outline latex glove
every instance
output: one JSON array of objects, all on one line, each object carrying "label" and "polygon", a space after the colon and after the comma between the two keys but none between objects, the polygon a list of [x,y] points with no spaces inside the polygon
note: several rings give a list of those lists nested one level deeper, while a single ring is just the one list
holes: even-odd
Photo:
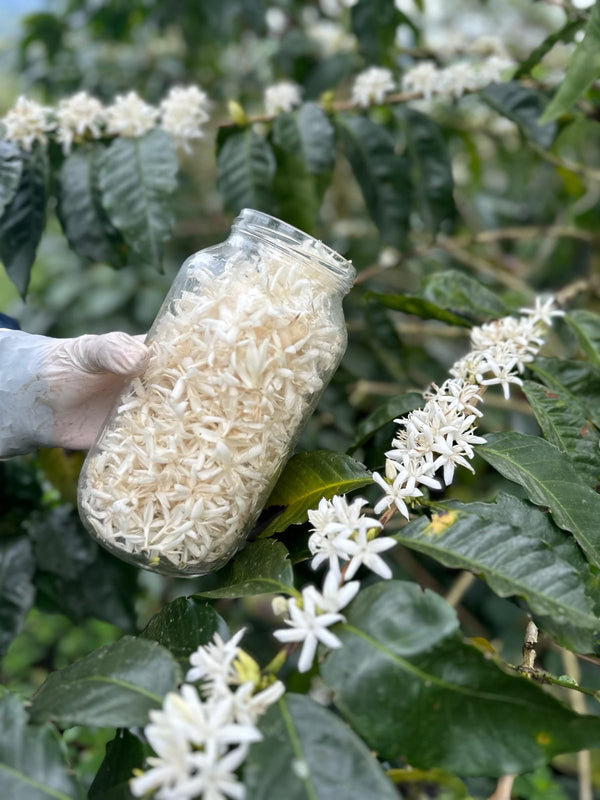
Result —
[{"label": "latex glove", "polygon": [[58,339],[0,328],[0,457],[22,454],[37,448],[58,446],[70,449],[88,449],[95,441],[114,402],[128,380],[144,369],[149,353],[142,336],[134,337],[122,332]]}]

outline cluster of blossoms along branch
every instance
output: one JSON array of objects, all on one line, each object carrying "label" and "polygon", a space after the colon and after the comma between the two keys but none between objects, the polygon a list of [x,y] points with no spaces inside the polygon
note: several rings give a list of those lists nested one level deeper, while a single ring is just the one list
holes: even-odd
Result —
[{"label": "cluster of blossoms along branch", "polygon": [[45,145],[52,136],[62,147],[64,153],[68,155],[74,143],[85,139],[95,139],[118,136],[127,137],[141,137],[158,125],[173,136],[177,144],[187,150],[190,141],[202,137],[204,124],[208,121],[210,102],[205,92],[193,85],[186,87],[173,87],[157,107],[145,103],[135,91],[116,96],[112,104],[105,106],[96,98],[83,91],[60,101],[56,108],[44,106],[23,96],[19,97],[14,105],[0,121],[4,128],[3,138],[17,143],[30,151],[35,141]]},{"label": "cluster of blossoms along branch", "polygon": [[[247,757],[249,744],[262,738],[256,724],[258,718],[285,692],[281,681],[270,682],[261,678],[260,669],[254,660],[238,646],[244,632],[243,628],[225,643],[217,633],[210,644],[199,647],[190,657],[191,668],[186,675],[186,682],[178,691],[167,694],[162,709],[150,711],[150,724],[145,727],[145,734],[156,755],[147,759],[149,769],[133,778],[130,783],[131,792],[137,798],[155,790],[157,800],[192,800],[199,797],[208,800],[244,800],[245,788],[234,772]],[[199,682],[198,687],[189,682]]]},{"label": "cluster of blossoms along branch", "polygon": [[274,632],[275,637],[281,642],[303,642],[297,669],[302,672],[310,670],[319,642],[330,648],[341,647],[340,639],[328,628],[344,619],[341,611],[359,592],[359,581],[349,581],[362,565],[387,580],[393,572],[379,554],[396,545],[396,539],[380,535],[393,507],[409,519],[409,505],[424,494],[418,485],[437,490],[452,483],[456,466],[472,468],[468,461],[474,456],[473,445],[486,441],[475,433],[475,420],[483,415],[478,406],[488,385],[500,385],[507,399],[512,384],[521,385],[519,375],[538,352],[553,318],[564,313],[555,308],[553,298],[536,298],[535,307],[521,309],[524,316],[518,319],[508,316],[472,329],[471,337],[472,350],[450,368],[451,377],[439,387],[434,385],[424,394],[426,405],[395,421],[401,426],[386,456],[385,478],[374,471],[373,479],[385,493],[375,505],[374,514],[385,513],[381,521],[360,513],[367,500],[358,497],[349,504],[345,497],[322,498],[317,509],[307,512],[313,530],[308,543],[313,558],[311,564],[314,569],[327,562],[328,569],[321,592],[311,585],[303,589],[301,599],[276,597],[273,604],[275,613],[287,613],[286,628]]}]

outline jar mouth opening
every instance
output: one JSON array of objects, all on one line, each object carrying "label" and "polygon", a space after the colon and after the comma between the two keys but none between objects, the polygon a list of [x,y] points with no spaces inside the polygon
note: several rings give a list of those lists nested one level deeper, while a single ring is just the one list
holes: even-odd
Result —
[{"label": "jar mouth opening", "polygon": [[313,262],[318,263],[338,277],[346,292],[350,290],[357,271],[350,261],[322,242],[290,224],[264,212],[248,208],[244,208],[234,220],[232,224],[232,229],[240,229],[260,239],[268,236],[273,244]]}]

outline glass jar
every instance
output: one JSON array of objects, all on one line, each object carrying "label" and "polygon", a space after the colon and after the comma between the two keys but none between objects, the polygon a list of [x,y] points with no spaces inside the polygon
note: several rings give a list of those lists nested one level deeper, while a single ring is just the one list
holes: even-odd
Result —
[{"label": "glass jar", "polygon": [[194,577],[219,568],[237,551],[252,528],[301,431],[344,354],[347,338],[341,302],[356,274],[351,264],[330,248],[293,227],[266,214],[245,208],[234,222],[227,241],[192,255],[182,266],[148,334],[150,357],[146,370],[125,388],[82,468],[79,484],[79,510],[85,525],[101,545],[128,562],[165,574]]}]

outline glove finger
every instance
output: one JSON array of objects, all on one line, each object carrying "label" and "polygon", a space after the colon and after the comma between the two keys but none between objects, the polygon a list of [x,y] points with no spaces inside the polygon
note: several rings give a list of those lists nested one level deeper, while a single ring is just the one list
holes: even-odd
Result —
[{"label": "glove finger", "polygon": [[137,374],[142,371],[146,364],[149,356],[149,350],[143,342],[140,337],[134,337],[122,332],[112,332],[107,334],[97,335],[86,335],[78,337],[72,341],[71,354],[75,365],[83,371],[94,374],[104,372],[125,376]]}]

